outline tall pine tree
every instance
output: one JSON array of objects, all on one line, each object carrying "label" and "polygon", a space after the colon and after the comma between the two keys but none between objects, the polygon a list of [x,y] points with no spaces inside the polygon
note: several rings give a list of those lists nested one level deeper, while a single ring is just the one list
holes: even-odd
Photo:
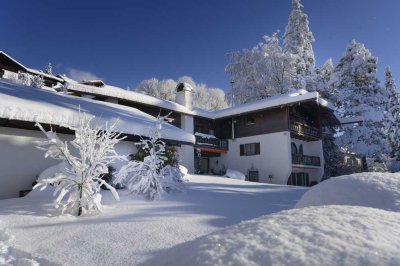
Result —
[{"label": "tall pine tree", "polygon": [[[340,167],[342,158],[341,153],[339,148],[335,142],[335,138],[336,128],[333,126],[326,126],[324,130],[322,137],[323,146],[324,162],[324,177],[327,178],[336,176],[340,175],[341,171]],[[335,103],[335,96],[330,92],[329,82],[332,72],[334,68],[333,66],[332,59],[328,59],[325,63],[322,68],[317,68],[315,77],[316,79],[316,89],[323,98],[327,100],[331,103]]]},{"label": "tall pine tree", "polygon": [[296,89],[302,89],[313,90],[313,79],[315,64],[314,52],[313,51],[312,44],[315,40],[312,33],[309,28],[308,16],[302,11],[303,6],[300,2],[300,0],[292,0],[292,11],[289,17],[288,23],[285,30],[284,39],[284,51],[292,54],[296,56],[296,77],[294,78],[293,85]]},{"label": "tall pine tree", "polygon": [[385,86],[387,91],[389,95],[388,108],[388,118],[389,116],[388,122],[386,126],[387,134],[387,138],[389,146],[389,157],[394,159],[400,162],[400,96],[393,79],[392,73],[390,67],[385,68]]},{"label": "tall pine tree", "polygon": [[334,93],[337,100],[336,103],[339,114],[344,118],[360,116],[364,118],[362,123],[349,126],[343,128],[343,133],[338,139],[340,145],[349,151],[372,158],[381,158],[381,155],[387,151],[386,138],[384,134],[384,125],[387,97],[387,92],[380,86],[376,76],[377,66],[377,60],[364,45],[353,40],[347,47],[345,52],[337,65],[332,74],[330,83],[331,89]]}]

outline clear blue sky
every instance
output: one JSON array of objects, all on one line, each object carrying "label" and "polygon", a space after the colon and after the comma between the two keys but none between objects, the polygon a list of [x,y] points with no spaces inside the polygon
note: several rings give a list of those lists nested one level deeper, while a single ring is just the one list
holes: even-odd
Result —
[{"label": "clear blue sky", "polygon": [[[42,69],[49,61],[53,63],[55,73],[63,73],[87,71],[111,84],[123,87],[132,87],[142,80],[154,77],[161,79],[168,78],[176,79],[184,75],[192,76],[196,82],[206,83],[210,87],[219,87],[225,89],[229,88],[229,76],[224,73],[224,69],[228,62],[227,52],[252,47],[261,40],[263,35],[268,35],[279,29],[283,33],[291,7],[291,0],[254,0],[250,1],[214,0],[184,0],[88,1],[56,1],[52,0],[30,1],[0,0],[0,49],[30,67]],[[331,56],[336,64],[346,46],[353,38],[364,43],[379,60],[380,78],[386,65],[391,65],[397,84],[400,85],[400,0],[303,0],[304,10],[309,15],[310,27],[316,39],[314,49],[318,66]]]}]

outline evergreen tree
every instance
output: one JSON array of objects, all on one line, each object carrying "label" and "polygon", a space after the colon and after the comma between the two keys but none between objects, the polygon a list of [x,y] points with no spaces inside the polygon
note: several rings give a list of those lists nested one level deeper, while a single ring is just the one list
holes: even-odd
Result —
[{"label": "evergreen tree", "polygon": [[389,146],[390,151],[389,156],[399,161],[400,159],[400,96],[393,79],[391,70],[388,66],[385,71],[385,86],[387,91],[389,95],[388,108],[388,121],[386,126],[387,134],[387,138]]},{"label": "evergreen tree", "polygon": [[[341,171],[340,167],[342,158],[339,146],[335,142],[335,138],[336,128],[333,126],[324,127],[324,131],[322,137],[323,146],[324,164],[324,177],[327,178],[336,176],[340,175]],[[329,81],[334,68],[333,67],[332,59],[328,59],[321,68],[316,69],[316,76],[315,74],[316,81],[316,90],[321,96],[323,98],[334,104],[336,100],[334,96],[330,90]]]},{"label": "evergreen tree", "polygon": [[347,149],[348,151],[374,158],[380,158],[383,153],[387,151],[386,138],[383,132],[387,98],[387,93],[379,84],[376,74],[377,68],[377,60],[364,45],[353,40],[347,47],[345,52],[332,73],[330,84],[330,89],[334,94],[336,98],[336,105],[340,116],[344,118],[361,116],[364,121],[360,124],[355,124],[350,127],[344,127],[342,134],[338,139],[340,145]]},{"label": "evergreen tree", "polygon": [[314,52],[313,51],[312,44],[315,40],[312,33],[309,28],[308,16],[302,11],[303,6],[300,2],[300,0],[292,0],[292,11],[289,17],[288,23],[285,30],[284,39],[284,51],[288,52],[296,57],[296,76],[293,81],[294,88],[299,89],[306,88],[304,89],[313,90],[313,79],[315,64]]},{"label": "evergreen tree", "polygon": [[49,62],[45,69],[45,71],[44,71],[46,74],[53,75],[52,70],[52,64]]}]

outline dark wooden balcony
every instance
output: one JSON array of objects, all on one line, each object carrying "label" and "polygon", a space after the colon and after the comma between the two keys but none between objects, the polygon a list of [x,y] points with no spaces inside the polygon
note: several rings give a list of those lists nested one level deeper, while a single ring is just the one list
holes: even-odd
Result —
[{"label": "dark wooden balcony", "polygon": [[301,154],[292,154],[292,164],[302,165],[309,166],[321,166],[321,162],[320,157],[303,155]]},{"label": "dark wooden balcony", "polygon": [[228,140],[225,140],[216,138],[212,138],[195,135],[196,140],[196,144],[194,144],[198,147],[210,148],[212,149],[228,151]]},{"label": "dark wooden balcony", "polygon": [[301,139],[307,141],[312,141],[319,140],[321,137],[321,131],[317,128],[298,122],[294,121],[290,123],[291,136],[295,138]]}]

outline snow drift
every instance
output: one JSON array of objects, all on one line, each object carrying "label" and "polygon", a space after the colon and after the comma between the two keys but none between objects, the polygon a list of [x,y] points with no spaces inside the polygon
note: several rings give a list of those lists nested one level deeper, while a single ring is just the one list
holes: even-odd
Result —
[{"label": "snow drift", "polygon": [[327,206],[325,207],[312,207],[285,211],[275,214],[258,218],[238,224],[161,252],[152,259],[148,261],[143,265],[250,265],[400,265],[400,241],[400,223],[399,225],[400,214],[366,207],[344,206]]},{"label": "snow drift", "polygon": [[239,171],[230,169],[227,169],[225,176],[229,178],[241,180],[245,180],[246,178],[244,174]]},{"label": "snow drift", "polygon": [[355,174],[331,178],[313,187],[303,195],[295,207],[296,208],[300,208],[309,206],[332,205],[353,205],[370,207],[399,212],[400,210],[400,173],[358,173],[360,174]]}]

